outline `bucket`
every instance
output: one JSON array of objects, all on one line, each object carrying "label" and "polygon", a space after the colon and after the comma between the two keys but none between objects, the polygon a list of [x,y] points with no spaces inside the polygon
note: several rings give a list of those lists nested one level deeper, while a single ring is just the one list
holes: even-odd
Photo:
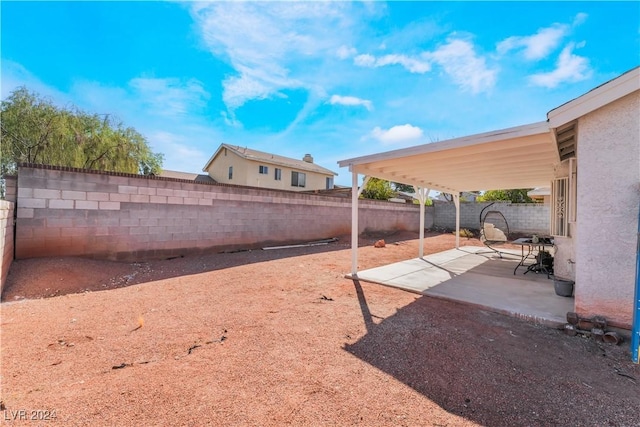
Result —
[{"label": "bucket", "polygon": [[624,338],[615,332],[606,332],[603,336],[603,341],[606,343],[618,345],[622,342],[623,342]]},{"label": "bucket", "polygon": [[574,287],[575,281],[554,277],[554,286],[555,292],[558,296],[569,297],[573,296]]}]

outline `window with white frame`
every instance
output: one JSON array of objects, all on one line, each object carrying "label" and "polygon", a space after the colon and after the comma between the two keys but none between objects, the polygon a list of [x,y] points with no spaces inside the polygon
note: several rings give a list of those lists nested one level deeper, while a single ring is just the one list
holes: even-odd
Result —
[{"label": "window with white frame", "polygon": [[233,179],[233,166],[229,166],[228,171],[228,179],[231,180]]},{"label": "window with white frame", "polygon": [[259,173],[262,174],[268,174],[268,166],[260,165],[259,168]]},{"label": "window with white frame", "polygon": [[275,180],[280,181],[282,178],[282,170],[279,168],[275,168],[275,174],[274,176]]},{"label": "window with white frame", "polygon": [[291,185],[295,187],[305,187],[306,185],[306,174],[300,172],[292,171],[291,178]]}]

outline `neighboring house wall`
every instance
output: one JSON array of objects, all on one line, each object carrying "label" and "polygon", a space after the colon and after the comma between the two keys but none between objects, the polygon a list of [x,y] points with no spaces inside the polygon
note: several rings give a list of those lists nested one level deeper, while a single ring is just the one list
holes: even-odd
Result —
[{"label": "neighboring house wall", "polygon": [[[248,178],[249,168],[249,162],[236,154],[231,150],[223,149],[216,158],[215,157],[206,171],[216,182],[230,184],[248,186],[250,178]],[[229,177],[229,167],[233,167],[233,174],[231,180]]]},{"label": "neighboring house wall", "polygon": [[628,327],[632,322],[637,244],[638,214],[640,199],[640,118],[640,92],[636,91],[579,119],[577,155],[578,184],[577,195],[577,236],[575,240],[577,264],[575,298],[576,312],[589,315],[606,313],[611,321]]},{"label": "neighboring house wall", "polygon": [[0,200],[0,275],[0,295],[1,295],[11,265],[13,260],[14,250],[14,204],[4,200]]},{"label": "neighboring house wall", "polygon": [[[202,251],[260,247],[266,245],[308,241],[349,234],[351,227],[351,198],[215,184],[195,183],[185,180],[140,177],[135,175],[94,173],[61,168],[21,167],[19,171],[16,254],[18,258],[49,256],[81,256],[109,259],[134,260],[175,256]],[[419,229],[419,206],[361,199],[359,231],[370,230],[383,231]]]},{"label": "neighboring house wall", "polygon": [[[510,232],[525,233],[535,233],[544,235],[549,234],[549,222],[550,216],[549,205],[537,204],[525,204],[495,203],[484,212],[484,214],[491,210],[500,211],[504,216],[509,226]],[[491,203],[484,202],[482,203],[460,203],[460,224],[461,228],[480,229],[480,214],[483,209]],[[434,226],[440,228],[455,229],[455,205],[452,203],[440,202],[434,202]]]},{"label": "neighboring house wall", "polygon": [[[231,150],[223,149],[213,160],[206,171],[216,182],[238,185],[294,191],[299,191],[322,190],[326,189],[326,178],[333,179],[334,175],[325,174],[299,169],[294,169],[280,165],[246,159],[238,155]],[[297,172],[304,173],[306,177],[305,187],[292,186],[292,172]],[[276,181],[275,176],[276,167],[281,171],[281,179]],[[265,166],[269,169],[266,174],[260,174],[260,166]],[[229,180],[229,167],[233,167],[233,177]]]}]

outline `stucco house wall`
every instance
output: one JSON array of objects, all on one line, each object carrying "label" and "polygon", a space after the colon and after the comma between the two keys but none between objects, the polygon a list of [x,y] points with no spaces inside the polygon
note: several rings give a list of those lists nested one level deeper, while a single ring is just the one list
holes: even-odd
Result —
[{"label": "stucco house wall", "polygon": [[[231,184],[248,186],[249,185],[247,177],[248,169],[248,162],[230,150],[223,150],[219,155],[215,157],[209,166],[205,171],[217,182]],[[233,175],[230,180],[228,174],[229,167],[233,167]]]},{"label": "stucco house wall", "polygon": [[[327,188],[326,183],[326,178],[333,178],[333,174],[324,174],[307,170],[297,169],[278,164],[273,164],[266,161],[256,161],[244,158],[238,155],[231,150],[222,149],[212,161],[206,171],[216,182],[238,185],[293,191],[323,190]],[[292,186],[292,171],[303,173],[306,175],[306,180],[305,187]],[[281,180],[275,180],[275,172],[276,168],[281,169]],[[259,173],[261,165],[268,167],[268,174],[263,174]],[[229,180],[229,167],[233,167],[233,176]]]},{"label": "stucco house wall", "polygon": [[632,322],[635,276],[636,251],[640,194],[640,115],[640,92],[636,91],[580,118],[578,124],[577,167],[577,232],[574,238],[576,256],[579,267],[576,272],[575,308],[578,313],[588,315],[605,313],[612,322],[628,327]]}]

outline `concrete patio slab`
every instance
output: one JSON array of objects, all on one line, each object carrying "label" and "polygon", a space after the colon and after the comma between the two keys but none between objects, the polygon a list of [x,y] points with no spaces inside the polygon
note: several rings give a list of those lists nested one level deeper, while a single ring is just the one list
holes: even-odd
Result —
[{"label": "concrete patio slab", "polygon": [[430,255],[423,258],[417,258],[358,272],[357,276],[346,276],[350,278],[385,285],[429,296],[473,304],[487,310],[501,313],[554,327],[562,327],[566,322],[566,312],[574,310],[574,299],[556,296],[553,283],[545,274],[525,273],[525,269],[520,267],[514,276],[514,270],[520,260],[520,254],[516,251],[505,251],[502,258],[482,247],[463,247]]}]

